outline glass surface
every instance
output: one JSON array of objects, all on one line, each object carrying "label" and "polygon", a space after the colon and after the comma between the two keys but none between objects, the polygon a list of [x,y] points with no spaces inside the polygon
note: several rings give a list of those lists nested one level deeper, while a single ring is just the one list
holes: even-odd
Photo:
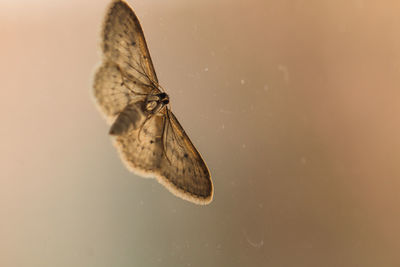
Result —
[{"label": "glass surface", "polygon": [[177,198],[152,179],[144,179],[129,172],[122,164],[108,136],[109,127],[94,105],[91,86],[96,66],[100,63],[100,27],[109,1],[53,0],[43,1],[1,0],[0,5],[0,166],[0,266],[83,266],[272,266],[276,267],[365,266],[400,266],[400,163],[400,1],[259,0],[239,1],[149,1],[129,0],[141,22],[160,83],[169,94],[172,109],[209,166],[215,187],[214,201],[209,206],[198,206]]}]

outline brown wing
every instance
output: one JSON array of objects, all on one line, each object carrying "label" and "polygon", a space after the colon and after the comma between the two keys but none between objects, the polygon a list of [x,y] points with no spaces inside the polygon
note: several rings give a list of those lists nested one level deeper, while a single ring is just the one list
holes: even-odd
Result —
[{"label": "brown wing", "polygon": [[102,48],[104,55],[105,61],[110,61],[118,65],[124,74],[130,78],[134,77],[143,83],[151,85],[158,82],[154,68],[147,46],[143,32],[138,19],[130,6],[125,1],[117,0],[112,2],[110,6],[104,22],[102,39]]},{"label": "brown wing", "polygon": [[[158,171],[163,154],[162,138],[163,126],[163,117],[155,115],[146,121],[142,120],[139,127],[120,135],[114,136],[114,144],[120,153],[121,158],[128,168],[135,173],[144,176],[155,177]],[[145,118],[144,114],[139,114],[141,118]],[[144,111],[136,109],[139,113]]]},{"label": "brown wing", "polygon": [[211,202],[213,197],[213,187],[209,171],[203,159],[192,143],[180,124],[172,112],[167,110],[166,116],[167,122],[164,131],[163,146],[164,152],[160,164],[158,180],[177,196],[198,204],[207,204]]},{"label": "brown wing", "polygon": [[143,83],[138,79],[125,77],[121,71],[120,67],[111,61],[105,61],[98,69],[96,73],[93,86],[94,90],[94,95],[97,103],[101,110],[106,116],[110,123],[129,103],[130,103],[136,99],[142,99],[144,94],[150,90],[148,85]]},{"label": "brown wing", "polygon": [[[213,197],[213,187],[209,171],[205,163],[199,153],[193,145],[174,115],[168,109],[165,115],[160,114],[154,115],[147,121],[141,121],[142,127],[137,128],[121,135],[115,136],[114,143],[118,150],[123,161],[130,170],[140,175],[150,177],[154,177],[170,191],[179,197],[197,204],[207,204],[211,202]],[[137,112],[145,112],[137,109]],[[139,117],[145,117],[142,113]]]}]

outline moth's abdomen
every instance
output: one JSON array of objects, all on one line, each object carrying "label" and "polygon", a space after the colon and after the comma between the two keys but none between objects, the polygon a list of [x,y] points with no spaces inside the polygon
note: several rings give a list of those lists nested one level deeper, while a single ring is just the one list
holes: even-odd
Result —
[{"label": "moth's abdomen", "polygon": [[144,117],[144,113],[143,115],[142,108],[143,102],[137,102],[127,106],[117,117],[115,121],[112,125],[109,134],[112,135],[122,135],[127,133],[130,131],[138,129],[143,123],[145,118]]}]

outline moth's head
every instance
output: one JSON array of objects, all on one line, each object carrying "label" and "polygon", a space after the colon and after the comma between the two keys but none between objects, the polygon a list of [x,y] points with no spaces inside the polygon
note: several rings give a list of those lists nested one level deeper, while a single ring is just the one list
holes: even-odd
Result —
[{"label": "moth's head", "polygon": [[159,97],[159,101],[165,105],[167,105],[169,102],[169,96],[164,92],[160,93],[157,96]]}]

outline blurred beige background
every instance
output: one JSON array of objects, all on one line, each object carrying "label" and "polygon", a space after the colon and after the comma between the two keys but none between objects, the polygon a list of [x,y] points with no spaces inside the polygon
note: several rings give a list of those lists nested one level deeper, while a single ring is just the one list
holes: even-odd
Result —
[{"label": "blurred beige background", "polygon": [[107,135],[108,127],[92,102],[91,83],[95,68],[100,60],[98,45],[100,27],[108,1],[48,0],[1,0],[0,5],[0,137],[0,266],[10,267],[25,266],[280,266],[400,266],[400,164],[400,1],[260,0],[239,1],[129,0],[141,21],[160,81],[171,97],[173,110],[206,160],[212,172],[216,197],[210,206],[200,207],[176,198],[155,181],[143,179],[128,172],[120,161]]}]

